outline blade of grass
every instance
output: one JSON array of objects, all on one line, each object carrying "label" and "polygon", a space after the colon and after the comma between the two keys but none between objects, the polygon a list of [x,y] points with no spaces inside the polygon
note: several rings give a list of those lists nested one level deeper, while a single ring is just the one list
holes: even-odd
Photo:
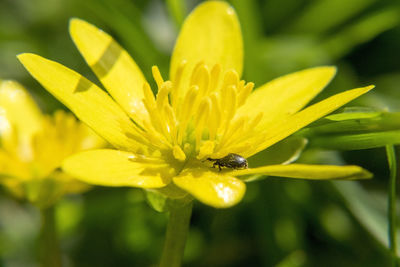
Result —
[{"label": "blade of grass", "polygon": [[388,200],[388,238],[389,248],[391,252],[392,260],[392,266],[398,266],[397,259],[397,251],[396,228],[396,183],[397,167],[395,150],[393,145],[387,145],[386,150],[389,167],[390,173],[389,189]]},{"label": "blade of grass", "polygon": [[328,31],[336,27],[355,16],[376,2],[376,0],[356,0],[352,1],[342,0],[322,0],[316,1],[308,5],[307,9],[302,12],[298,19],[293,21],[291,27],[289,28],[291,32],[311,33],[318,34]]},{"label": "blade of grass", "polygon": [[332,183],[342,197],[347,207],[351,213],[358,221],[379,243],[388,248],[387,233],[386,229],[387,225],[387,221],[385,215],[386,213],[384,196],[380,197],[379,195],[366,191],[358,182],[340,181],[334,181]]},{"label": "blade of grass", "polygon": [[398,25],[400,17],[399,16],[399,9],[388,8],[377,11],[359,20],[352,25],[347,27],[340,32],[330,37],[323,43],[323,47],[331,54],[331,60],[341,58],[347,54],[355,47],[372,39],[381,33]]},{"label": "blade of grass", "polygon": [[377,132],[358,134],[339,135],[325,136],[317,137],[310,139],[309,146],[312,147],[316,147],[325,149],[338,150],[354,150],[374,148],[380,147],[384,146],[388,144],[400,144],[400,130],[392,131]]}]

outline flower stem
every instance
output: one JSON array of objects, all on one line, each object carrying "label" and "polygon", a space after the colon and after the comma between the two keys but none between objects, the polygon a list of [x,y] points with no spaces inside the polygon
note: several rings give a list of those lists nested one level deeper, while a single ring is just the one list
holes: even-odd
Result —
[{"label": "flower stem", "polygon": [[191,202],[182,206],[180,205],[176,205],[170,208],[169,213],[169,219],[164,247],[161,258],[160,267],[177,267],[181,266],[182,259],[189,227],[191,214],[192,210],[192,202]]},{"label": "flower stem", "polygon": [[40,251],[41,267],[62,267],[61,258],[61,254],[57,234],[55,218],[54,206],[41,209],[41,218],[42,222],[40,237]]},{"label": "flower stem", "polygon": [[389,233],[389,248],[391,252],[392,260],[392,266],[398,266],[397,257],[397,252],[396,229],[396,180],[397,170],[396,157],[395,150],[393,145],[387,145],[386,148],[387,155],[390,172],[389,192],[388,201],[388,211]]}]

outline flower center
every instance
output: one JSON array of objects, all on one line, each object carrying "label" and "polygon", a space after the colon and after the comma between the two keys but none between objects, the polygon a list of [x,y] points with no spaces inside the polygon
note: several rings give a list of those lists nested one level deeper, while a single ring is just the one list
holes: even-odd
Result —
[{"label": "flower center", "polygon": [[252,131],[262,118],[262,113],[251,119],[245,114],[241,114],[240,107],[244,105],[254,86],[251,82],[247,83],[240,79],[236,71],[229,70],[222,73],[221,67],[218,63],[211,68],[202,62],[198,63],[187,79],[183,74],[187,62],[182,62],[177,72],[174,82],[164,81],[157,66],[153,66],[152,72],[158,88],[158,96],[154,97],[149,84],[145,83],[143,87],[145,97],[143,101],[148,112],[150,120],[143,123],[148,139],[158,141],[152,142],[160,148],[172,150],[173,155],[177,160],[184,161],[189,155],[201,159],[208,157],[222,157],[229,153],[240,153],[249,149],[248,139],[253,135]]}]

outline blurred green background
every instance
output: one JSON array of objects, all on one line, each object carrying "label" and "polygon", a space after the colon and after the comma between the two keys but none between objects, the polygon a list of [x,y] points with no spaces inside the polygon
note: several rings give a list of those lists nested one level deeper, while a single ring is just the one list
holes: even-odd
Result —
[{"label": "blurred green background", "polygon": [[[239,205],[227,210],[218,210],[195,203],[184,261],[184,266],[391,266],[387,245],[386,203],[389,171],[384,148],[378,148],[354,151],[328,151],[314,147],[305,151],[298,161],[331,164],[358,164],[374,173],[375,179],[361,182],[317,182],[295,181],[272,178],[249,184],[245,198]],[[304,68],[321,65],[337,65],[338,75],[318,98],[356,87],[372,84],[378,86],[373,92],[352,103],[351,106],[371,107],[379,110],[400,111],[400,2],[395,0],[231,0],[241,22],[245,45],[245,79],[260,85],[275,77]],[[182,18],[201,1],[119,0],[0,0],[0,79],[16,79],[27,87],[45,112],[50,113],[63,106],[49,95],[23,68],[15,58],[20,52],[32,52],[57,61],[77,71],[100,85],[73,45],[68,33],[68,22],[71,17],[78,17],[96,25],[112,35],[128,50],[149,79],[152,65],[158,65],[164,76],[168,76],[169,58]],[[166,227],[167,215],[152,210],[146,202],[142,191],[137,189],[97,187],[81,196],[70,196],[63,199],[56,208],[56,212],[65,266],[156,266],[160,256]],[[40,226],[40,217],[37,210],[28,204],[15,201],[3,189],[0,193],[0,266],[15,267],[38,266],[37,245]]]}]

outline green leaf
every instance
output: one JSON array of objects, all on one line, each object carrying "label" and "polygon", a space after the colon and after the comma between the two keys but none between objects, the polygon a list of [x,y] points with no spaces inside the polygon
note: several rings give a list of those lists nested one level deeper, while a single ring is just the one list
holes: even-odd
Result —
[{"label": "green leaf", "polygon": [[377,111],[373,109],[366,107],[348,107],[344,108],[342,113],[339,113],[327,116],[324,118],[333,121],[341,121],[354,119],[355,120],[359,119],[372,118],[376,117],[382,114],[382,112]]},{"label": "green leaf", "polygon": [[344,0],[321,0],[319,1],[315,1],[309,4],[305,11],[302,13],[298,19],[293,21],[290,28],[291,32],[299,32],[311,34],[319,34],[329,30],[339,25],[355,16],[363,10],[377,1],[375,0],[354,0],[350,1]]},{"label": "green leaf", "polygon": [[326,149],[343,150],[354,150],[374,148],[385,146],[389,144],[400,144],[400,130],[395,131],[375,132],[374,133],[358,134],[343,135],[331,136],[317,137],[310,140],[310,147],[317,147]]},{"label": "green leaf", "polygon": [[396,263],[397,254],[396,256],[397,245],[396,230],[397,232],[396,215],[396,188],[397,166],[396,153],[393,145],[387,145],[386,148],[387,155],[389,168],[390,172],[389,186],[388,199],[388,211],[387,216],[389,237],[388,242],[391,253],[393,264],[395,267]]},{"label": "green leaf", "polygon": [[[378,241],[383,245],[388,248],[388,241],[387,237],[388,233],[388,224],[386,218],[386,207],[387,201],[385,197],[366,191],[363,187],[356,182],[332,182],[334,186],[342,196],[347,205],[348,208],[362,226]],[[400,249],[398,248],[396,253],[400,254]],[[400,236],[400,233],[397,233],[397,240]]]},{"label": "green leaf", "polygon": [[353,108],[344,113],[340,113],[328,116],[314,123],[308,128],[298,133],[298,135],[303,136],[309,139],[311,147],[318,147],[326,149],[335,149],[346,150],[363,149],[379,147],[389,144],[400,144],[400,113],[379,112],[370,110],[370,112],[362,112],[362,109]]},{"label": "green leaf", "polygon": [[351,51],[357,45],[367,42],[383,32],[398,25],[400,20],[399,10],[392,8],[388,8],[386,9],[380,10],[361,19],[352,25],[345,28],[341,32],[328,38],[322,45],[330,54],[333,59],[341,58]]}]

